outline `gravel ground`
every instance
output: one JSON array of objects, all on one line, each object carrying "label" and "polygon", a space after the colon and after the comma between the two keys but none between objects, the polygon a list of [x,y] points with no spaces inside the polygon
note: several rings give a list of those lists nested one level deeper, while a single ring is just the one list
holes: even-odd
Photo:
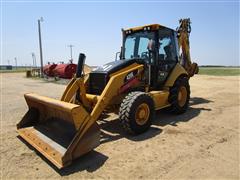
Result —
[{"label": "gravel ground", "polygon": [[62,170],[58,170],[42,157],[17,138],[16,125],[27,110],[27,106],[23,97],[23,93],[33,92],[55,98],[59,98],[64,90],[65,85],[25,78],[23,73],[5,73],[0,75],[2,78],[2,87],[1,91],[2,95],[1,124],[0,138],[1,142],[0,152],[1,160],[1,175],[2,179],[99,179],[220,179],[239,179],[239,118],[240,100],[239,88],[240,76],[214,76],[198,75],[190,80],[191,88],[191,95],[190,108],[185,114],[177,116],[158,111],[153,125],[148,132],[138,136],[131,136],[126,134],[121,127],[116,116],[111,116],[109,122],[104,121],[100,122],[102,133],[101,145],[93,151],[78,159],[70,166]]}]

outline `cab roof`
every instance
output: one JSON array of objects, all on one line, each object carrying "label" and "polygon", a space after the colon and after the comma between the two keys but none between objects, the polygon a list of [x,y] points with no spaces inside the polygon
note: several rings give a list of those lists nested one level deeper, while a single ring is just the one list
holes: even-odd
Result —
[{"label": "cab roof", "polygon": [[163,26],[159,24],[151,24],[147,25],[141,26],[130,28],[123,30],[125,32],[129,32],[129,31],[133,32],[145,30],[157,30],[161,28],[164,28],[174,31],[173,29]]}]

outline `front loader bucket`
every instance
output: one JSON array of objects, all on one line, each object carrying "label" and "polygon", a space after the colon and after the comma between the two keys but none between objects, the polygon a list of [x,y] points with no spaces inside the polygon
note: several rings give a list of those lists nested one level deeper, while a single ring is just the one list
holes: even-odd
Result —
[{"label": "front loader bucket", "polygon": [[25,94],[25,99],[28,105],[29,109],[22,119],[17,125],[18,132],[20,136],[30,144],[56,166],[59,168],[61,168],[71,164],[72,160],[90,151],[96,147],[100,144],[100,130],[98,125],[95,121],[87,130],[84,128],[90,117],[89,113],[80,105],[69,103],[46,97],[35,94]]}]

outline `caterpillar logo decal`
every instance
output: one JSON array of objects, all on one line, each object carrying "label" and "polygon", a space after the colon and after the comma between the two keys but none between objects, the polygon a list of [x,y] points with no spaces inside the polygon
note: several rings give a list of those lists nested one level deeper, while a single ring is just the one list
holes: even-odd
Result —
[{"label": "caterpillar logo decal", "polygon": [[134,70],[136,71],[133,71],[127,74],[124,80],[124,82],[127,82],[135,77],[138,71],[139,70]]}]

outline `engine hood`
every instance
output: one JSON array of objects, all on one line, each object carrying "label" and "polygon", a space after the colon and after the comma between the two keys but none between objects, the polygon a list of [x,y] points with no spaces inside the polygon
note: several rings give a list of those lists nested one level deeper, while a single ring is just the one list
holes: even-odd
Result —
[{"label": "engine hood", "polygon": [[92,73],[101,73],[110,74],[122,69],[138,61],[135,59],[130,59],[128,60],[123,60],[113,61],[106,64],[102,66],[97,67],[96,69],[91,72]]}]

